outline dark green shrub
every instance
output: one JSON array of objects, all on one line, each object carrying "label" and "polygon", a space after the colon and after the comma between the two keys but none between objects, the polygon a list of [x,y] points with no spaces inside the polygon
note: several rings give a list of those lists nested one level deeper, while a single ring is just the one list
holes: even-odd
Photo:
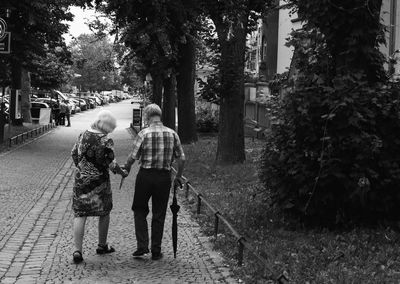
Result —
[{"label": "dark green shrub", "polygon": [[217,132],[218,130],[219,113],[217,110],[213,110],[211,107],[201,106],[196,108],[196,120],[197,130],[200,132]]},{"label": "dark green shrub", "polygon": [[260,176],[271,193],[273,202],[282,210],[294,212],[310,221],[326,224],[332,224],[353,221],[373,221],[385,218],[396,219],[400,217],[400,116],[399,93],[398,88],[379,85],[372,87],[362,81],[360,77],[347,76],[337,80],[333,87],[315,84],[308,87],[299,89],[286,95],[281,99],[275,96],[270,107],[272,114],[272,128],[267,138],[266,146],[263,154]]},{"label": "dark green shrub", "polygon": [[275,94],[270,103],[272,126],[263,154],[260,176],[265,185],[272,194],[272,199],[279,209],[292,212],[306,220],[324,225],[343,224],[354,222],[373,222],[385,219],[400,219],[400,192],[399,188],[400,176],[400,123],[399,88],[389,83],[383,67],[385,59],[378,46],[385,43],[383,26],[380,22],[381,1],[340,1],[334,6],[330,0],[290,0],[298,15],[305,23],[301,30],[294,31],[288,44],[296,48],[290,72],[289,70],[288,94],[279,96]]}]

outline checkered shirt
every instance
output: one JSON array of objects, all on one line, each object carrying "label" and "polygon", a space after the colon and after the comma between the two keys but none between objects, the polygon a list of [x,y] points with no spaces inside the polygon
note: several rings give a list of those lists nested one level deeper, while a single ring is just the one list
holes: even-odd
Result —
[{"label": "checkered shirt", "polygon": [[141,168],[150,169],[159,169],[170,170],[172,162],[177,158],[184,158],[184,154],[179,137],[175,131],[165,126],[160,122],[156,122],[139,132],[135,138],[133,144],[133,150],[130,157],[139,161]]}]

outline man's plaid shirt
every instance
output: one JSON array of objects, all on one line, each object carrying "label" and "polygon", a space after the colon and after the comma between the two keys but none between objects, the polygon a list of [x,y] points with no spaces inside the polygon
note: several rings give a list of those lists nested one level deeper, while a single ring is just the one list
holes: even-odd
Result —
[{"label": "man's plaid shirt", "polygon": [[170,170],[172,162],[177,158],[184,158],[184,154],[179,137],[175,131],[165,126],[160,122],[156,122],[139,132],[135,138],[133,144],[133,150],[130,157],[139,161],[141,168],[150,169],[161,169]]}]

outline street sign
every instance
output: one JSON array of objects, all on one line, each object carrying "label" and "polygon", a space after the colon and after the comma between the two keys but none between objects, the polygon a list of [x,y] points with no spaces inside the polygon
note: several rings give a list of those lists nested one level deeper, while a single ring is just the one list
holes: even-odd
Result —
[{"label": "street sign", "polygon": [[4,35],[5,36],[7,28],[7,24],[5,20],[1,18],[0,19],[0,40],[3,39]]},{"label": "street sign", "polygon": [[0,54],[9,54],[11,51],[11,32],[5,32],[5,33],[4,37],[0,39]]}]

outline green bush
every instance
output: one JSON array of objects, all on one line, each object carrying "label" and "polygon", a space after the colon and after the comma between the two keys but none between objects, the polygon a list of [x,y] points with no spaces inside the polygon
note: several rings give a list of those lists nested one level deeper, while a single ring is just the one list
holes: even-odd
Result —
[{"label": "green bush", "polygon": [[209,107],[201,105],[201,106],[197,107],[196,112],[196,120],[197,130],[200,132],[216,132],[218,131],[219,119],[219,113],[217,110],[213,110]]},{"label": "green bush", "polygon": [[366,221],[370,222],[386,219],[398,219],[400,215],[400,121],[399,90],[392,86],[377,85],[373,87],[367,83],[359,75],[337,78],[332,87],[314,83],[295,90],[281,98],[274,96],[269,107],[272,114],[272,125],[262,157],[260,176],[264,183],[271,193],[274,204],[285,211],[294,213],[308,221],[323,224],[331,224]]}]

